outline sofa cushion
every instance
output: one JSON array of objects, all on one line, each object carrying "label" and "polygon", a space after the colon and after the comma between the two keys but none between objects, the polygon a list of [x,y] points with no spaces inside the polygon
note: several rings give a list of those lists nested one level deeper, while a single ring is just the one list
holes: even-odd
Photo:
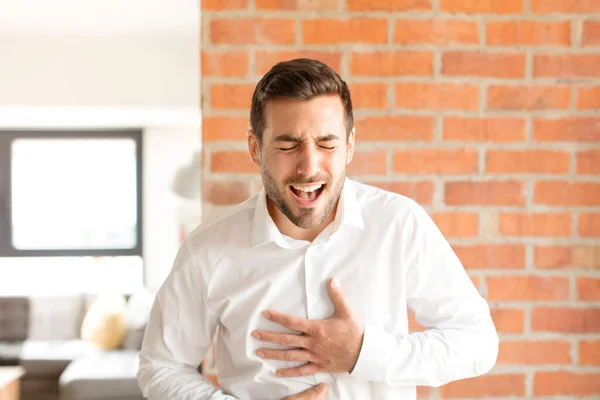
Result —
[{"label": "sofa cushion", "polygon": [[0,297],[0,341],[22,341],[27,338],[29,329],[30,301],[25,297]]},{"label": "sofa cushion", "polygon": [[79,339],[81,326],[86,308],[86,295],[75,295],[55,296],[34,296],[30,297],[31,310],[30,311],[29,330],[28,339],[37,340],[66,340]]},{"label": "sofa cushion", "polygon": [[20,365],[20,356],[22,351],[23,343],[21,342],[14,342],[0,341],[0,365]]},{"label": "sofa cushion", "polygon": [[142,394],[137,381],[137,376],[139,352],[130,350],[118,350],[114,351],[101,352],[85,356],[71,363],[60,377],[59,382],[60,400],[74,400],[135,399],[143,400]]},{"label": "sofa cushion", "polygon": [[81,340],[55,341],[37,341],[29,340],[24,342],[20,357],[21,361],[21,365],[25,368],[27,376],[32,376],[48,378],[58,378],[70,362],[79,358],[85,355],[101,351],[91,343]]}]

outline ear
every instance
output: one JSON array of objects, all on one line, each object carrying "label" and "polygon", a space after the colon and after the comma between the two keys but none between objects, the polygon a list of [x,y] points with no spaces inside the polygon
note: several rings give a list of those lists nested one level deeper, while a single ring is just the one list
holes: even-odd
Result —
[{"label": "ear", "polygon": [[248,148],[251,159],[254,164],[260,167],[260,147],[256,137],[253,130],[251,128],[247,131],[247,135]]},{"label": "ear", "polygon": [[356,129],[354,126],[348,138],[348,144],[347,159],[347,163],[348,165],[352,161],[355,149],[355,141]]}]

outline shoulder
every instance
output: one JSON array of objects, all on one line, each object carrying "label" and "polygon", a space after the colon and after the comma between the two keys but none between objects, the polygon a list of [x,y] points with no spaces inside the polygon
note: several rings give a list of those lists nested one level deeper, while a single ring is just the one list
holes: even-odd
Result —
[{"label": "shoulder", "polygon": [[245,245],[250,239],[251,225],[257,198],[256,195],[247,200],[217,215],[208,218],[186,235],[180,247],[179,253],[185,255],[184,263],[189,260],[196,270],[206,277],[210,275],[224,252],[228,249],[234,250]]},{"label": "shoulder", "polygon": [[247,239],[249,235],[253,216],[257,199],[257,194],[243,202],[217,215],[208,218],[201,223],[186,236],[185,241],[191,250],[217,246],[225,244],[224,242],[233,242]]},{"label": "shoulder", "polygon": [[349,181],[356,195],[357,199],[362,211],[369,217],[376,215],[380,216],[389,220],[391,219],[422,218],[427,215],[423,207],[410,197],[391,191],[385,182],[380,187],[351,180]]}]

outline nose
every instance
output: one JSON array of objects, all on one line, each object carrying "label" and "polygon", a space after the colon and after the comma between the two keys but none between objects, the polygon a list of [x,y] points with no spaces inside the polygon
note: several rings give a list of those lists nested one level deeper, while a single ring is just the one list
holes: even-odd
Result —
[{"label": "nose", "polygon": [[316,175],[320,172],[321,165],[321,157],[318,150],[312,145],[305,145],[299,153],[297,164],[297,174],[308,177],[312,177]]}]

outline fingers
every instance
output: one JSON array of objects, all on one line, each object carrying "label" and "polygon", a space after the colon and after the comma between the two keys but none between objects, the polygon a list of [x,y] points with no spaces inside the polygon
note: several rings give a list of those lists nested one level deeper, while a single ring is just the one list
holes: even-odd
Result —
[{"label": "fingers", "polygon": [[291,347],[304,348],[306,349],[310,348],[310,339],[305,336],[294,334],[285,334],[273,332],[269,332],[260,330],[257,330],[252,333],[253,337],[257,339],[262,341],[282,345],[280,346]]},{"label": "fingers", "polygon": [[293,316],[288,315],[274,311],[265,311],[264,315],[271,321],[295,331],[306,333],[309,328],[310,328],[311,324],[309,320]]},{"label": "fingers", "polygon": [[348,316],[352,313],[349,305],[346,301],[341,288],[340,283],[338,279],[334,277],[330,281],[328,287],[329,293],[334,305],[336,314],[340,316]]},{"label": "fingers", "polygon": [[311,361],[310,363],[305,364],[298,367],[282,369],[278,370],[275,374],[279,377],[292,377],[313,375],[322,371],[321,367]]},{"label": "fingers", "polygon": [[319,400],[323,398],[328,391],[328,387],[326,383],[321,383],[307,390],[296,395],[286,397],[282,400]]},{"label": "fingers", "polygon": [[304,362],[312,361],[313,357],[312,357],[311,353],[305,350],[294,350],[296,349],[288,350],[265,349],[261,349],[257,351],[257,356],[263,359],[268,359],[286,361],[306,361]]}]

